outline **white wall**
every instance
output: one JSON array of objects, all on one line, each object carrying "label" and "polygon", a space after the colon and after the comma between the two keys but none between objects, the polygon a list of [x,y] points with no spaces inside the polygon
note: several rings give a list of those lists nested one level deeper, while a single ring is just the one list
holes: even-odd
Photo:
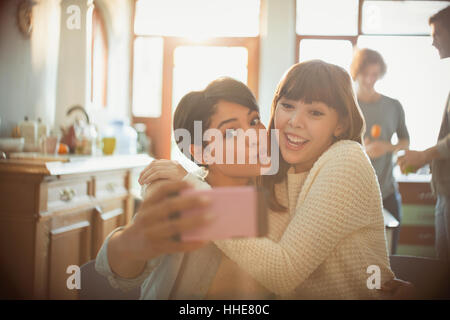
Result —
[{"label": "white wall", "polygon": [[[64,0],[62,4],[60,56],[56,123],[65,124],[65,114],[70,107],[76,104],[83,105],[93,121],[101,127],[111,119],[130,117],[129,94],[130,50],[130,24],[132,12],[132,0],[98,0],[93,3],[100,11],[105,21],[108,43],[108,68],[107,101],[106,107],[90,104],[90,41],[86,41],[90,36],[91,30],[86,29],[86,17],[90,16],[88,12],[88,0]],[[82,28],[78,30],[70,30],[64,25],[68,15],[64,12],[69,4],[78,4],[82,11]]]},{"label": "white wall", "polygon": [[42,118],[45,122],[50,123],[54,122],[59,35],[59,0],[35,0],[36,4],[33,8],[33,30],[30,38],[25,38],[20,32],[17,25],[17,8],[19,1],[0,1],[0,115],[1,119],[0,136],[10,136],[12,128],[26,116],[32,119]]},{"label": "white wall", "polygon": [[279,81],[286,70],[295,63],[295,0],[261,0],[261,36],[260,59],[259,94],[258,98],[261,111],[261,118],[263,123],[268,125],[270,114],[270,109],[274,93]]},{"label": "white wall", "polygon": [[[132,11],[132,0],[105,0],[95,1],[95,5],[100,8],[107,26],[109,47],[107,108],[91,105],[87,101],[89,89],[86,83],[87,71],[82,66],[86,65],[86,53],[85,30],[67,30],[66,23],[68,15],[65,10],[70,3],[77,4],[86,12],[88,0],[36,0],[37,4],[34,8],[34,29],[31,39],[25,39],[18,31],[15,18],[18,1],[10,0],[1,2],[3,7],[0,13],[0,101],[2,123],[0,129],[0,135],[8,137],[14,125],[26,115],[33,119],[40,117],[49,124],[58,126],[64,123],[65,113],[70,106],[77,104],[84,105],[95,122],[101,124],[113,118],[130,117],[129,77],[130,67],[130,22]],[[271,102],[276,87],[282,75],[295,61],[295,0],[262,0],[259,94],[259,100],[263,123],[268,124]],[[86,19],[82,19],[82,26],[84,29]]]},{"label": "white wall", "polygon": [[[74,105],[80,105],[85,107],[87,99],[87,87],[88,73],[86,68],[88,60],[87,54],[88,46],[88,42],[86,38],[87,32],[86,24],[87,18],[87,13],[89,5],[87,0],[62,0],[61,5],[60,38],[59,49],[58,79],[57,86],[56,104],[55,121],[58,126],[64,123],[67,110]],[[75,11],[67,11],[72,7],[79,8],[79,14]],[[76,22],[78,16],[80,22],[77,27]]]}]

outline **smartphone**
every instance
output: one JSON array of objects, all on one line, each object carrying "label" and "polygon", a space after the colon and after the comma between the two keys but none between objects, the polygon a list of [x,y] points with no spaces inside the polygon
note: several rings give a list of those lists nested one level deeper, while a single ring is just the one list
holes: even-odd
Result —
[{"label": "smartphone", "polygon": [[211,204],[203,208],[186,210],[179,212],[183,216],[210,212],[216,215],[215,219],[207,225],[186,232],[181,235],[181,241],[192,241],[217,240],[235,238],[260,237],[267,235],[268,225],[268,213],[266,201],[266,195],[264,191],[252,186],[242,186],[238,187],[219,187],[207,190],[203,190],[187,189],[182,191],[180,195],[204,195],[211,199]]}]

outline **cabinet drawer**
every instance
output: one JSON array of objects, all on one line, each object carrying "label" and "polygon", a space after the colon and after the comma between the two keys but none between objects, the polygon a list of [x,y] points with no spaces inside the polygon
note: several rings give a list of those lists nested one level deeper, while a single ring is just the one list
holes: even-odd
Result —
[{"label": "cabinet drawer", "polygon": [[400,231],[399,244],[411,245],[428,246],[434,246],[435,236],[435,230],[433,226],[402,226]]},{"label": "cabinet drawer", "polygon": [[115,173],[107,175],[99,175],[95,177],[95,198],[105,198],[123,196],[127,195],[128,193],[126,185],[126,178],[127,176],[125,172],[120,173]]},{"label": "cabinet drawer", "polygon": [[424,205],[402,204],[402,225],[428,226],[434,227],[435,219],[435,207],[431,205]]},{"label": "cabinet drawer", "polygon": [[47,187],[48,192],[47,195],[47,209],[50,211],[60,207],[64,207],[65,208],[85,203],[90,202],[89,190],[90,178],[81,178],[83,179],[60,180],[49,183]]},{"label": "cabinet drawer", "polygon": [[126,202],[123,200],[113,200],[96,207],[94,211],[93,220],[92,218],[93,223],[92,256],[95,257],[97,256],[99,250],[108,234],[115,229],[126,224]]},{"label": "cabinet drawer", "polygon": [[415,204],[434,205],[436,202],[436,198],[433,196],[431,188],[430,183],[414,182],[399,182],[399,190],[401,194],[402,198],[402,202],[406,204]]},{"label": "cabinet drawer", "polygon": [[71,271],[68,272],[70,266],[81,266],[92,259],[91,254],[91,234],[92,232],[91,221],[92,210],[88,210],[65,215],[53,219],[52,223],[52,227],[49,234],[48,261],[48,299],[78,299],[79,290],[69,289],[67,286],[67,281]]}]

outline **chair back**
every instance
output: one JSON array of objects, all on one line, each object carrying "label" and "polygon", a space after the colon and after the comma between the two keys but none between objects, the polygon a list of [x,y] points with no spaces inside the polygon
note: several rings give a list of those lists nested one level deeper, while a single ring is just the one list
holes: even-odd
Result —
[{"label": "chair back", "polygon": [[397,278],[406,281],[411,282],[414,286],[420,299],[450,299],[450,282],[448,265],[440,260],[422,257],[394,255],[390,255],[390,261],[391,267]]}]

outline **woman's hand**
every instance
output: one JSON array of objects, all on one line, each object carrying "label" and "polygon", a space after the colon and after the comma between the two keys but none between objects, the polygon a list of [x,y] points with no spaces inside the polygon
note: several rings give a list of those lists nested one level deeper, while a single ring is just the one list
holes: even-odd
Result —
[{"label": "woman's hand", "polygon": [[133,222],[121,231],[115,233],[108,244],[108,259],[112,270],[117,274],[125,278],[133,278],[140,274],[147,260],[153,259],[163,254],[196,250],[203,246],[208,242],[180,242],[180,234],[184,232],[207,224],[213,220],[211,213],[203,213],[186,217],[179,217],[179,211],[197,208],[203,208],[209,204],[209,199],[197,195],[183,196],[172,196],[189,187],[189,183],[182,181],[162,181],[153,187],[141,205]]},{"label": "woman's hand", "polygon": [[399,279],[395,278],[383,284],[379,290],[386,294],[386,299],[397,300],[406,300],[417,299],[417,293],[415,287],[409,282]]},{"label": "woman's hand", "polygon": [[179,181],[183,179],[187,172],[177,161],[161,159],[152,161],[141,173],[138,181],[142,185],[150,184],[158,180],[163,180],[165,179],[175,181]]},{"label": "woman's hand", "polygon": [[398,158],[397,162],[400,167],[402,173],[406,173],[415,172],[422,167],[427,163],[427,159],[425,155],[425,152],[420,151],[406,150],[403,156],[398,157]]}]

